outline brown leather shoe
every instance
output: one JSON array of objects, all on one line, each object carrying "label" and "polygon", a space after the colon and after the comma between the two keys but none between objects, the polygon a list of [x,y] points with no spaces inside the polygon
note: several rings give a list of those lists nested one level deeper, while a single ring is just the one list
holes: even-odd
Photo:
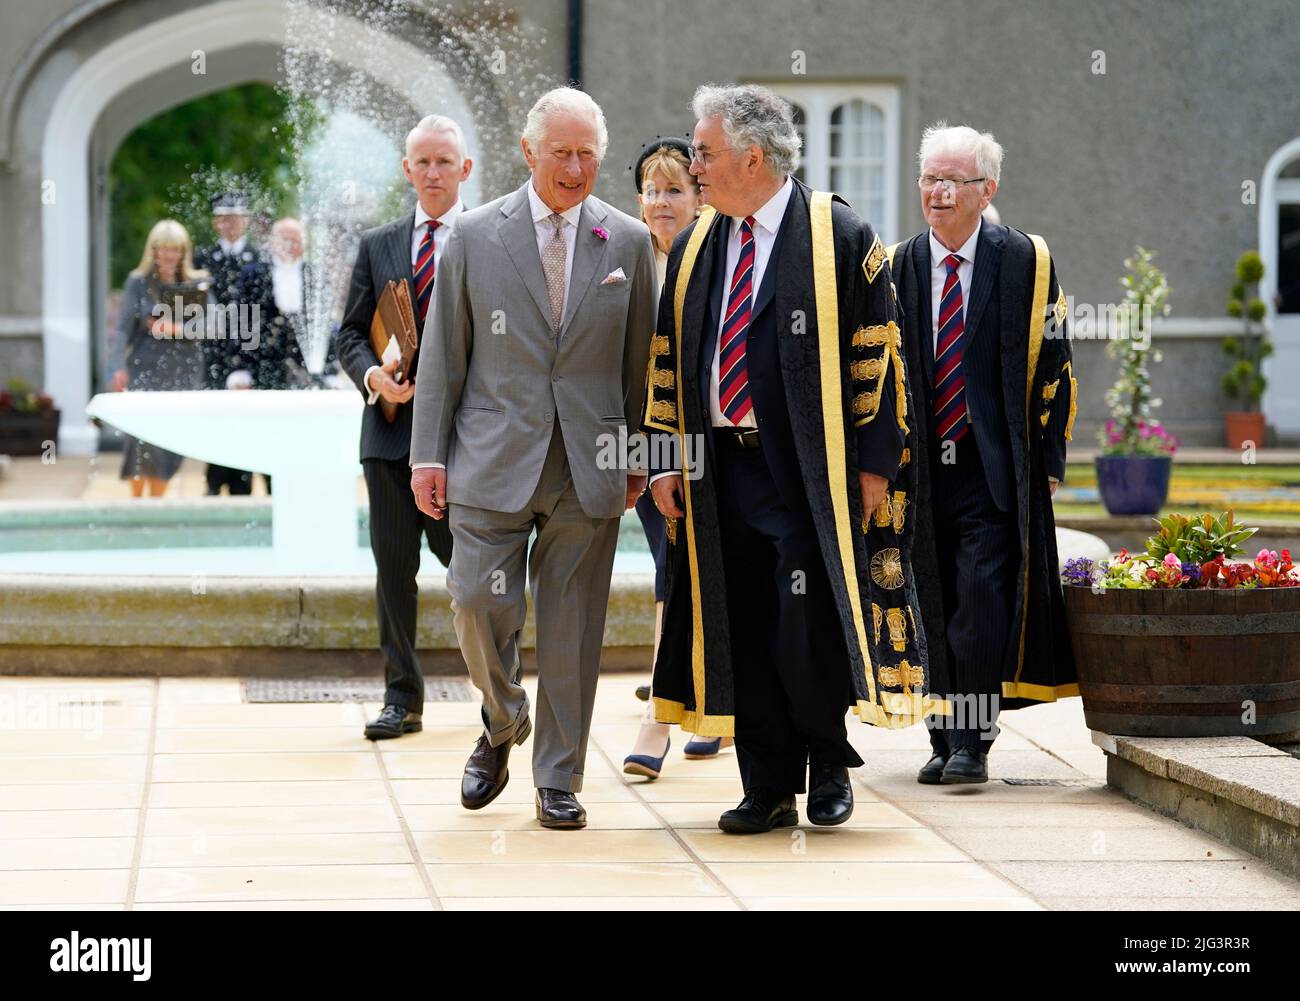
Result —
[{"label": "brown leather shoe", "polygon": [[481,735],[466,764],[462,780],[461,801],[463,807],[470,810],[481,809],[493,801],[504,789],[509,779],[508,762],[512,747],[523,743],[531,733],[531,721],[526,717],[514,738],[493,748],[486,732]]}]

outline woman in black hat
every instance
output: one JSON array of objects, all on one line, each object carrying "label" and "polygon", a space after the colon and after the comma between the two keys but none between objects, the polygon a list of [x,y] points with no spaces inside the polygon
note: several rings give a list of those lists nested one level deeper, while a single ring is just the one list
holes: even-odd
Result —
[{"label": "woman in black hat", "polygon": [[[694,178],[689,172],[690,154],[688,142],[679,138],[662,136],[644,146],[633,168],[633,174],[639,196],[641,216],[651,232],[660,287],[665,279],[668,252],[676,236],[689,226],[699,214],[700,193]],[[651,703],[647,710],[633,752],[624,759],[624,772],[654,779],[659,776],[670,745],[669,725],[655,722]],[[655,649],[657,653],[665,596],[665,578],[667,555],[663,517],[656,509],[647,490],[636,505],[655,564],[656,630]],[[715,756],[723,744],[731,745],[731,738],[696,738],[687,743],[684,753],[687,758],[705,758]],[[649,698],[648,688],[643,696]]]}]

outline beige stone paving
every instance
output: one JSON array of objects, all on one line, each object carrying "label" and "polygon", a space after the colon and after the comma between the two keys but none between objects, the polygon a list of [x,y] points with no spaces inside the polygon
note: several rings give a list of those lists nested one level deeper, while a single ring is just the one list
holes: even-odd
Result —
[{"label": "beige stone paving", "polygon": [[[842,829],[801,827],[747,839],[718,832],[716,818],[740,799],[734,752],[691,763],[680,756],[687,736],[674,729],[672,750],[661,780],[623,779],[620,763],[635,736],[642,707],[631,694],[642,677],[615,674],[601,681],[582,798],[591,824],[580,832],[544,832],[533,818],[529,744],[515,753],[510,784],[499,799],[480,812],[458,806],[460,768],[478,733],[475,709],[463,703],[430,704],[424,733],[374,745],[361,738],[361,726],[377,705],[243,705],[238,679],[0,679],[0,706],[10,710],[0,723],[0,908],[549,910],[886,909],[1011,910],[1048,908],[1219,907],[1300,908],[1300,886],[1236,850],[1137,806],[1104,788],[1104,758],[1090,741],[1077,700],[1009,714],[990,762],[994,781],[978,789],[918,786],[913,778],[929,747],[924,730],[883,731],[853,723],[850,732],[866,763],[855,776],[856,814]],[[1011,785],[1004,778],[1053,780],[1064,785]]]}]

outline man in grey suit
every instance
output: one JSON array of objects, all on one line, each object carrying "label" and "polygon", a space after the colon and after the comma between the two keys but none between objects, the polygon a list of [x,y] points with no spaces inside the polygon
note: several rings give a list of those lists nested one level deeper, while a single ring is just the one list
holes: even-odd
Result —
[{"label": "man in grey suit", "polygon": [[583,828],[587,816],[574,794],[581,790],[619,519],[645,489],[645,475],[601,458],[639,422],[658,294],[649,233],[642,224],[590,195],[608,142],[603,112],[587,94],[564,87],[543,96],[529,113],[520,144],[532,178],[516,192],[462,215],[445,248],[421,349],[411,449],[412,489],[421,511],[448,520],[455,545],[447,579],[458,639],[472,679],[482,694],[484,731],[466,765],[461,804],[472,810],[488,805],[507,784],[509,751],[532,732],[528,698],[521,683],[519,637],[526,618],[525,570],[536,613],[538,684],[533,770],[537,816],[545,828]]}]

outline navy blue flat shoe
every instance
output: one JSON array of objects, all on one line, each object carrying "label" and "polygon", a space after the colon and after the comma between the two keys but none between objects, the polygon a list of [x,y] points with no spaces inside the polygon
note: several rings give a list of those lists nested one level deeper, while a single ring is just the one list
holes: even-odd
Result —
[{"label": "navy blue flat shoe", "polygon": [[660,775],[664,761],[671,746],[670,738],[666,743],[664,754],[656,758],[651,756],[633,754],[624,758],[623,773],[642,776],[652,780],[657,779]]},{"label": "navy blue flat shoe", "polygon": [[704,759],[716,756],[726,740],[726,746],[732,746],[733,742],[732,738],[709,738],[705,739],[696,737],[689,742],[684,749],[684,756],[688,759]]}]

